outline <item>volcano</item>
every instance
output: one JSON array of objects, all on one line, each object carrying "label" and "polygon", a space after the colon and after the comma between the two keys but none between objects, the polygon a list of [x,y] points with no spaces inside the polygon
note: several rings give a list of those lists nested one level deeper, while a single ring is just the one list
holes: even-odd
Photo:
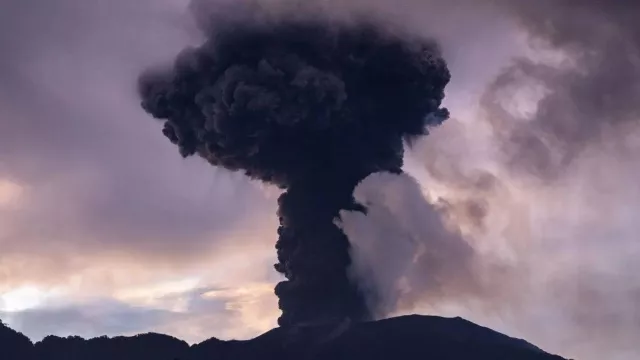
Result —
[{"label": "volcano", "polygon": [[225,341],[214,338],[190,346],[184,341],[165,335],[151,333],[127,337],[100,337],[86,340],[79,337],[62,337],[49,336],[34,344],[25,336],[5,326],[0,327],[0,353],[4,360],[219,360],[264,360],[269,359],[292,360],[351,360],[356,359],[379,360],[387,359],[402,360],[422,359],[437,360],[564,360],[559,356],[550,354],[523,340],[510,337],[460,318],[449,318],[430,316],[411,315],[370,322],[351,322],[347,320],[340,323],[273,329],[251,340],[233,340]]}]

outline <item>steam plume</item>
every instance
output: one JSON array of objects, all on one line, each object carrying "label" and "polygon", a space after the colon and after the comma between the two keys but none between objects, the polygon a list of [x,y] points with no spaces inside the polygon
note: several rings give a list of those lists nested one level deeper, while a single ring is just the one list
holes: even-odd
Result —
[{"label": "steam plume", "polygon": [[363,180],[354,191],[355,199],[367,207],[367,214],[351,211],[342,211],[340,225],[352,242],[353,274],[368,291],[369,306],[375,317],[383,318],[401,309],[411,308],[421,299],[443,297],[447,294],[477,294],[481,289],[480,279],[473,275],[475,251],[458,232],[446,228],[440,212],[426,201],[417,181],[407,174],[375,173]]},{"label": "steam plume", "polygon": [[427,133],[427,127],[438,125],[448,117],[448,111],[440,106],[450,75],[435,43],[429,40],[397,36],[371,24],[347,25],[322,21],[287,20],[259,22],[230,21],[205,27],[207,38],[201,46],[184,50],[169,71],[150,71],[141,76],[139,86],[143,108],[156,118],[164,121],[163,134],[178,146],[183,157],[197,154],[213,165],[233,171],[243,171],[247,176],[286,189],[279,199],[278,262],[274,267],[287,278],[275,287],[282,313],[278,323],[283,326],[325,319],[347,317],[356,320],[370,319],[373,315],[360,286],[349,277],[347,270],[351,263],[348,238],[334,222],[341,210],[367,211],[352,198],[355,186],[368,175],[381,171],[400,173],[403,162],[403,141]]}]

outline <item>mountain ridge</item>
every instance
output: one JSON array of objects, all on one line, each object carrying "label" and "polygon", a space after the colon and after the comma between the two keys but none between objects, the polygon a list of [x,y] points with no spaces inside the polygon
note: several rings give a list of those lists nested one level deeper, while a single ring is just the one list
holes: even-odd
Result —
[{"label": "mountain ridge", "polygon": [[305,359],[312,360],[337,359],[409,359],[456,360],[566,360],[560,356],[549,354],[522,339],[513,338],[459,317],[449,318],[434,316],[408,315],[373,322],[355,323],[346,320],[342,322],[272,329],[252,339],[246,340],[221,340],[214,337],[193,345],[169,335],[154,333],[141,334],[128,337],[122,336],[110,337],[104,336],[87,339],[77,336],[61,337],[50,335],[40,341],[33,343],[24,335],[6,326],[0,325],[0,356],[3,360],[104,360],[108,359],[127,360],[212,360]]}]

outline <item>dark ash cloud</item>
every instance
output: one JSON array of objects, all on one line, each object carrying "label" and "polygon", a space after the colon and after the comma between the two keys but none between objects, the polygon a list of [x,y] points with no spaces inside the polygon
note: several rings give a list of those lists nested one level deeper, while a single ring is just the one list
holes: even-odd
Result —
[{"label": "dark ash cloud", "polygon": [[143,108],[154,117],[165,122],[163,132],[184,157],[197,154],[212,164],[287,189],[278,200],[280,223],[276,270],[288,278],[275,286],[283,313],[278,323],[285,325],[347,317],[357,320],[368,320],[371,316],[360,287],[346,274],[350,263],[348,238],[332,223],[341,209],[358,209],[351,196],[356,184],[371,173],[381,171],[400,172],[403,164],[403,141],[429,133],[426,127],[438,125],[448,117],[448,110],[440,107],[450,75],[438,47],[433,41],[406,34],[394,34],[375,23],[348,24],[322,19],[284,19],[257,21],[229,20],[213,17],[202,26],[208,38],[201,46],[183,50],[169,70],[153,70],[141,75],[140,88]]}]

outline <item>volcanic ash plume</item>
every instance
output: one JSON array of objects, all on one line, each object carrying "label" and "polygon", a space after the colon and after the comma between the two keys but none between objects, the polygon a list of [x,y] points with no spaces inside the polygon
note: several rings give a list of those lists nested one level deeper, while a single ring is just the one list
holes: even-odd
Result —
[{"label": "volcanic ash plume", "polygon": [[448,111],[440,106],[450,75],[437,47],[432,41],[397,36],[372,25],[345,25],[292,20],[258,24],[238,21],[215,26],[201,46],[187,49],[180,54],[170,70],[144,73],[139,82],[143,108],[156,118],[164,121],[163,134],[177,145],[183,157],[197,154],[213,165],[233,171],[241,170],[249,177],[273,184],[286,190],[279,199],[278,262],[274,267],[287,278],[275,288],[282,314],[278,322],[282,326],[348,317],[354,320],[368,320],[373,317],[361,287],[350,278],[347,271],[351,263],[348,238],[334,222],[341,210],[367,211],[352,198],[355,186],[368,175],[382,171],[400,174],[403,161],[403,141],[427,133],[427,127],[438,125],[448,117]]}]

